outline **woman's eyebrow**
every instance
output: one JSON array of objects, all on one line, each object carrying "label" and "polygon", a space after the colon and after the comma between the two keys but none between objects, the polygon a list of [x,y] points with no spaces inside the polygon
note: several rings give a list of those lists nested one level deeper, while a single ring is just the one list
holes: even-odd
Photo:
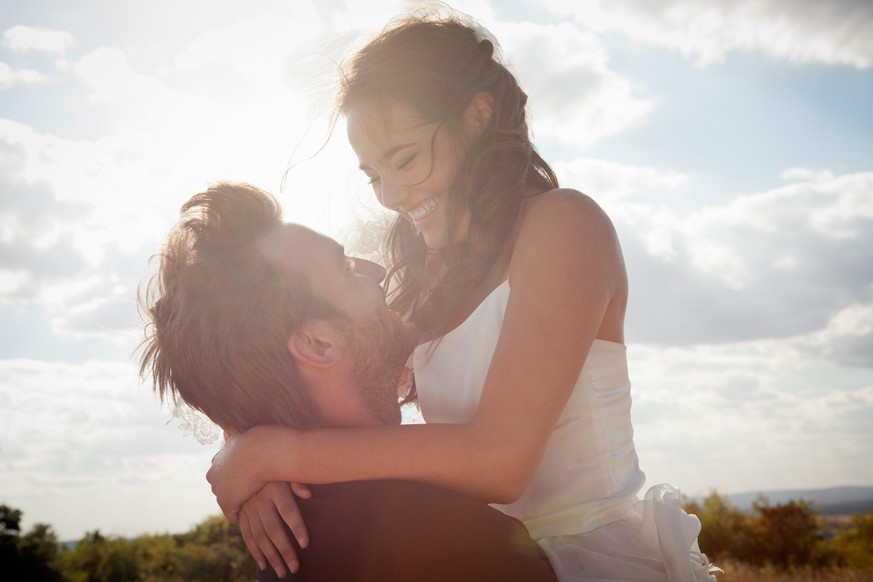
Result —
[{"label": "woman's eyebrow", "polygon": [[416,144],[412,143],[405,143],[403,144],[399,144],[394,146],[388,150],[383,154],[383,159],[389,160],[402,150],[413,147]]},{"label": "woman's eyebrow", "polygon": [[[399,144],[392,147],[383,153],[382,156],[383,161],[389,161],[396,155],[400,152],[406,149],[413,147],[416,143],[406,143],[402,144]],[[365,171],[372,168],[369,165],[362,163],[359,165],[359,169]]]}]

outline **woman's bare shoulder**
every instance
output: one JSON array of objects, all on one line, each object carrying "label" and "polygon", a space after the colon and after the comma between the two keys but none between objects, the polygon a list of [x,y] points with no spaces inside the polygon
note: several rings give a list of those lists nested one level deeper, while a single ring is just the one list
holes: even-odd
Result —
[{"label": "woman's bare shoulder", "polygon": [[574,232],[585,237],[592,236],[602,240],[606,234],[610,238],[614,238],[614,228],[610,219],[593,198],[577,190],[566,188],[557,188],[528,198],[521,224],[520,238],[525,238],[525,234],[535,230],[539,238],[545,230],[558,234],[565,230],[569,233]]},{"label": "woman's bare shoulder", "polygon": [[509,279],[523,285],[530,281],[531,272],[544,281],[554,278],[570,288],[577,288],[582,284],[602,287],[611,297],[620,293],[627,285],[623,258],[617,234],[609,217],[591,197],[573,189],[555,189],[530,198],[521,222],[509,270]]}]

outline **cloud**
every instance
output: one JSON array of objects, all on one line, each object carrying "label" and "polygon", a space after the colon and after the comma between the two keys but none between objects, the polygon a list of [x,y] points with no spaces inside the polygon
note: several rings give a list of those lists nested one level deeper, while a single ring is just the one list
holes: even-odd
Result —
[{"label": "cloud", "polygon": [[562,183],[571,184],[579,184],[583,191],[596,195],[599,202],[608,205],[630,198],[661,193],[674,190],[688,182],[690,176],[674,170],[630,165],[607,160],[590,158],[577,158],[571,161],[560,161],[552,165]]},{"label": "cloud", "polygon": [[[869,301],[854,303],[839,311],[831,317],[823,329],[791,340],[790,344],[796,347],[798,351],[812,357],[827,359],[842,365],[873,368],[873,298]],[[873,296],[873,284],[870,284],[870,295]]]},{"label": "cloud", "polygon": [[[314,43],[328,52],[317,16],[298,7],[292,19],[276,19],[273,15],[235,22],[229,27],[192,36],[181,50],[150,66],[115,47],[97,47],[71,63],[72,81],[78,83],[73,100],[87,102],[107,120],[108,132],[94,139],[76,139],[41,131],[8,118],[0,121],[0,303],[40,305],[56,334],[78,337],[101,337],[115,344],[133,343],[129,334],[140,325],[134,304],[137,285],[151,274],[147,258],[158,250],[162,238],[176,220],[182,202],[215,180],[248,181],[279,194],[295,221],[307,223],[331,234],[348,216],[347,178],[357,170],[351,153],[331,144],[320,156],[288,174],[286,196],[280,194],[280,185],[292,150],[307,130],[313,130],[314,153],[326,134],[317,135],[320,126],[307,116],[313,96],[304,94],[290,63]],[[314,76],[332,77],[334,64],[326,55],[311,72]]]},{"label": "cloud", "polygon": [[[866,460],[873,452],[873,430],[868,420],[873,411],[873,373],[869,370],[853,373],[838,366],[811,359],[781,342],[758,341],[734,344],[667,348],[630,344],[629,363],[634,395],[633,414],[636,441],[642,469],[648,474],[648,485],[668,481],[682,488],[685,494],[705,494],[716,482],[723,493],[795,487],[800,480],[811,487],[826,487],[841,483],[856,484],[871,482],[873,472]],[[809,474],[810,463],[821,468],[816,475]]]},{"label": "cloud", "polygon": [[103,47],[93,51],[75,63],[74,70],[79,79],[90,91],[90,99],[98,103],[115,104],[126,102],[130,100],[140,103],[156,98],[162,98],[160,81],[153,76],[137,74],[131,68],[124,52],[117,48]]},{"label": "cloud", "polygon": [[37,28],[18,25],[5,30],[3,45],[17,52],[39,51],[59,55],[64,55],[73,43],[73,36],[67,32],[45,28]]},{"label": "cloud", "polygon": [[46,82],[46,77],[39,72],[31,69],[13,69],[0,60],[0,90],[4,90],[19,84],[32,84]]},{"label": "cloud", "polygon": [[51,186],[45,181],[28,182],[23,179],[21,169],[26,162],[27,155],[23,146],[5,141],[0,135],[0,303],[35,301],[41,297],[41,289],[78,276],[87,265],[73,243],[75,225],[87,216],[87,208],[79,204],[57,201],[52,194]]},{"label": "cloud", "polygon": [[[607,206],[621,236],[631,282],[631,304],[628,320],[631,341],[665,343],[727,342],[757,339],[801,337],[817,333],[819,353],[840,362],[841,348],[821,344],[828,338],[856,344],[859,355],[872,334],[865,326],[848,333],[838,314],[847,309],[861,317],[870,301],[873,269],[873,172],[835,176],[827,172],[795,172],[790,176],[810,178],[763,192],[738,196],[728,203],[683,213],[661,202],[637,196]],[[873,367],[873,356],[857,359]],[[626,171],[632,176],[640,171],[632,167]],[[693,189],[693,182],[683,187]]]},{"label": "cloud", "polygon": [[775,0],[767,2],[740,0],[730,2],[686,0],[539,0],[538,3],[560,16],[572,16],[579,23],[596,32],[620,32],[637,41],[678,51],[702,67],[723,61],[727,53],[734,51],[756,51],[776,59],[799,63],[818,63],[868,68],[873,64],[873,5],[865,0],[837,0],[829,2],[796,2],[792,0]]},{"label": "cloud", "polygon": [[23,509],[28,522],[43,521],[54,525],[63,539],[77,539],[87,530],[100,529],[107,534],[131,535],[149,531],[182,531],[217,509],[203,477],[216,447],[204,447],[166,423],[171,414],[159,408],[148,386],[136,383],[136,368],[131,364],[92,361],[77,365],[48,363],[29,360],[0,360],[0,401],[5,414],[0,436],[0,470],[4,476],[4,501]]},{"label": "cloud", "polygon": [[528,23],[502,23],[494,25],[494,31],[506,54],[511,68],[530,97],[532,124],[538,138],[549,138],[571,146],[586,146],[604,138],[625,131],[645,118],[653,108],[652,102],[635,94],[635,90],[630,81],[609,69],[604,44],[595,36],[569,24],[551,26]]}]

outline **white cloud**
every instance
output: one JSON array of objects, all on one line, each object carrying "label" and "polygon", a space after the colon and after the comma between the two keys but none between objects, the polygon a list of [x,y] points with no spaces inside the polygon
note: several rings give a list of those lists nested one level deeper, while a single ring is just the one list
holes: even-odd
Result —
[{"label": "white cloud", "polygon": [[108,340],[123,346],[134,346],[142,337],[141,331],[143,323],[138,311],[135,298],[135,290],[122,285],[106,294],[74,306],[61,312],[52,322],[54,331],[62,335],[77,337],[97,337]]},{"label": "white cloud", "polygon": [[757,51],[774,58],[800,63],[842,64],[867,69],[873,64],[873,5],[866,0],[836,0],[825,2],[797,2],[793,0],[772,0],[768,2],[753,0],[736,0],[732,2],[689,0],[537,0],[556,14],[573,16],[577,22],[597,32],[620,32],[637,41],[678,51],[703,66],[721,62],[730,51]]},{"label": "white cloud", "polygon": [[[839,311],[831,317],[823,329],[791,340],[790,345],[794,346],[801,352],[811,357],[822,358],[849,366],[873,367],[873,300],[854,303]],[[873,283],[869,288],[873,296]]]},{"label": "white cloud", "polygon": [[687,218],[684,227],[689,241],[694,241],[694,246],[689,245],[690,257],[693,265],[702,272],[717,276],[735,288],[743,288],[787,255],[798,260],[801,254],[807,260],[825,259],[815,248],[824,249],[812,241],[817,239],[826,245],[845,239],[851,245],[873,237],[873,173],[834,177],[818,175],[815,181],[794,184],[759,194],[739,196],[727,206],[705,209]]},{"label": "white cloud", "polygon": [[[726,345],[664,348],[630,344],[629,365],[633,384],[635,439],[648,483],[672,482],[689,495],[706,494],[716,483],[723,493],[796,487],[799,481],[810,487],[869,483],[873,477],[873,469],[866,461],[873,452],[873,429],[868,420],[873,411],[873,370],[849,370],[816,360],[780,341],[761,341]],[[810,474],[810,463],[821,469]]]},{"label": "white cloud", "polygon": [[22,52],[31,51],[37,51],[60,55],[65,54],[73,42],[73,37],[68,32],[43,28],[37,28],[18,25],[7,29],[4,33],[4,45],[14,51]]},{"label": "white cloud", "polygon": [[23,509],[27,523],[43,522],[52,524],[63,539],[78,539],[86,530],[101,529],[104,534],[135,535],[146,532],[183,531],[207,515],[219,512],[203,476],[218,445],[205,447],[182,435],[177,427],[165,425],[171,414],[160,409],[148,386],[137,384],[135,365],[92,361],[77,365],[56,364],[29,360],[0,360],[0,399],[5,420],[0,428],[0,468],[4,482],[4,502]]},{"label": "white cloud", "polygon": [[175,67],[182,72],[194,71],[198,76],[214,71],[210,67],[218,66],[244,79],[250,83],[272,82],[283,75],[283,71],[289,66],[288,54],[298,47],[313,48],[315,42],[331,36],[322,23],[313,5],[306,3],[295,5],[293,18],[278,20],[274,14],[267,14],[235,23],[218,30],[204,32],[191,40],[174,60]]},{"label": "white cloud", "polygon": [[637,95],[630,81],[609,69],[603,44],[595,35],[581,31],[578,27],[568,24],[550,26],[527,23],[501,23],[494,26],[494,31],[508,57],[510,67],[516,74],[523,88],[529,95],[533,129],[538,139],[551,138],[572,146],[586,146],[604,138],[625,131],[646,117],[654,106],[650,101]]},{"label": "white cloud", "polygon": [[607,206],[629,198],[645,195],[661,199],[665,191],[672,191],[687,183],[690,176],[674,170],[630,165],[607,160],[590,158],[578,158],[570,161],[559,161],[552,166],[562,183],[575,185],[584,192],[596,195],[598,201]]},{"label": "white cloud", "polygon": [[46,77],[39,72],[31,69],[13,69],[0,60],[0,90],[7,89],[19,84],[32,84],[46,82]]},{"label": "white cloud", "polygon": [[118,48],[103,47],[95,50],[79,60],[74,67],[74,71],[82,82],[90,91],[90,98],[99,103],[113,104],[124,103],[130,100],[142,102],[161,97],[161,83],[154,77],[135,73],[131,68],[124,52]]},{"label": "white cloud", "polygon": [[[828,328],[830,319],[855,304],[867,304],[873,277],[873,208],[873,172],[835,176],[817,172],[814,180],[798,182],[756,194],[738,196],[728,204],[701,209],[683,215],[665,205],[632,199],[611,207],[611,214],[619,231],[626,256],[632,288],[629,334],[632,339],[653,342],[727,342],[744,339],[801,337]],[[836,362],[838,350],[822,347],[820,353],[831,354]],[[665,242],[668,252],[652,242],[652,237]],[[867,356],[865,365],[873,366],[873,359]],[[864,332],[865,341],[869,341],[870,333]]]},{"label": "white cloud", "polygon": [[[161,239],[177,219],[180,203],[215,180],[247,181],[278,193],[293,219],[332,234],[348,217],[348,181],[356,166],[346,144],[332,143],[314,160],[289,173],[285,196],[279,187],[294,145],[302,145],[297,161],[316,151],[326,134],[321,123],[306,116],[312,107],[289,75],[290,52],[301,51],[318,31],[317,22],[297,9],[298,20],[257,19],[234,23],[229,29],[195,36],[176,60],[159,65],[159,70],[137,70],[124,51],[109,46],[93,50],[71,66],[87,98],[110,122],[111,132],[92,140],[75,140],[39,131],[7,118],[0,121],[0,302],[38,303],[46,310],[56,333],[80,337],[100,334],[114,343],[130,341],[122,332],[139,323],[132,303],[138,283],[149,275],[148,256],[158,250]],[[333,76],[332,62],[325,57],[316,74]],[[297,138],[312,129],[307,143]]]}]

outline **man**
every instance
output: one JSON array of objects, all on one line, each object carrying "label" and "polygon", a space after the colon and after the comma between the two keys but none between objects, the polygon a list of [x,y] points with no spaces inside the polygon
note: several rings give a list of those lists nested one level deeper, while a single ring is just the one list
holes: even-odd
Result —
[{"label": "man", "polygon": [[[387,307],[381,283],[386,271],[372,262],[346,257],[340,244],[301,226],[282,223],[280,206],[271,195],[246,185],[219,184],[192,198],[182,207],[182,220],[169,235],[162,250],[159,269],[142,300],[150,319],[141,362],[141,374],[150,373],[160,398],[180,399],[200,410],[229,433],[240,433],[260,424],[283,424],[298,428],[390,425],[401,422],[396,388],[401,371],[415,343],[412,331]],[[294,544],[302,563],[294,580],[555,580],[548,560],[520,523],[481,503],[432,486],[400,481],[371,481],[312,486],[312,498],[299,500],[300,509],[313,541],[305,550]],[[259,580],[271,580],[286,573],[276,550],[265,556],[275,568],[259,573]],[[248,546],[257,554],[251,532],[242,527]]]}]

